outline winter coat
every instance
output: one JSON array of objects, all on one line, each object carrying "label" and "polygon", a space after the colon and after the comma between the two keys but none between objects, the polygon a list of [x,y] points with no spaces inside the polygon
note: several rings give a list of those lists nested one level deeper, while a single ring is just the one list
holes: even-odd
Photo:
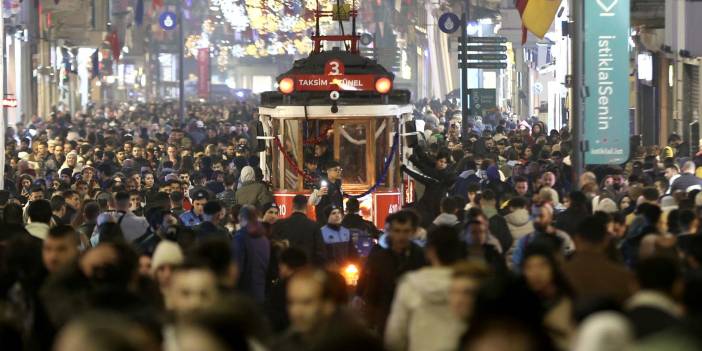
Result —
[{"label": "winter coat", "polygon": [[518,209],[505,216],[505,219],[507,222],[508,227],[512,236],[515,241],[520,239],[528,234],[534,232],[534,228],[533,223],[530,218],[529,213],[526,209]]},{"label": "winter coat", "polygon": [[317,223],[309,219],[304,213],[298,212],[294,212],[290,217],[278,221],[273,225],[272,232],[272,237],[276,240],[282,240],[287,241],[290,247],[299,249],[305,252],[308,259],[312,264],[317,265],[323,264],[325,255],[325,247],[320,228]]},{"label": "winter coat", "polygon": [[355,260],[357,257],[357,253],[355,248],[351,239],[351,233],[349,229],[342,226],[335,227],[328,225],[321,228],[322,239],[325,245],[325,259],[326,263],[335,263],[340,266],[344,265],[350,260]]},{"label": "winter coat", "polygon": [[430,351],[456,350],[459,340],[466,328],[465,323],[453,317],[448,304],[448,294],[451,281],[452,269],[448,267],[428,267],[406,274],[402,279],[398,287],[386,328],[385,337],[385,343],[387,350]]},{"label": "winter coat", "polygon": [[579,211],[573,208],[568,208],[556,216],[554,226],[559,229],[564,231],[570,235],[574,235],[581,220],[590,214],[586,211]]},{"label": "winter coat", "polygon": [[265,297],[266,279],[270,258],[270,245],[269,241],[263,234],[263,227],[258,227],[256,233],[250,233],[247,228],[243,228],[236,232],[232,241],[232,254],[237,263],[240,272],[238,286],[241,290],[250,296],[257,302],[263,304]]},{"label": "winter coat", "polygon": [[459,174],[454,185],[450,193],[452,196],[456,196],[460,197],[465,200],[467,200],[468,185],[473,184],[480,184],[481,179],[474,170],[468,170]]},{"label": "winter coat", "polygon": [[702,186],[702,179],[698,178],[693,174],[683,173],[672,183],[671,188],[671,193],[678,191],[687,192],[688,188],[692,187],[697,186],[697,187]]},{"label": "winter coat", "polygon": [[247,182],[242,184],[235,194],[235,203],[241,205],[251,205],[259,208],[266,204],[275,201],[272,194],[265,184],[254,181],[252,182]]},{"label": "winter coat", "polygon": [[417,244],[411,243],[409,247],[404,253],[398,253],[389,248],[384,248],[379,245],[374,246],[362,270],[357,289],[358,294],[366,304],[366,319],[370,328],[382,333],[384,329],[398,281],[403,274],[421,268],[425,263],[423,250]]},{"label": "winter coat", "polygon": [[631,297],[627,302],[625,306],[626,314],[630,320],[634,328],[637,339],[642,339],[662,331],[670,328],[679,324],[682,311],[672,298],[662,293],[651,290],[641,290]]}]

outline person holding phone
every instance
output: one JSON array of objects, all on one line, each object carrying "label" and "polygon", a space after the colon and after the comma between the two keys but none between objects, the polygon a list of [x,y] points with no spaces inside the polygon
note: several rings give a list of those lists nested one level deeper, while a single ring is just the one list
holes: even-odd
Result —
[{"label": "person holding phone", "polygon": [[309,204],[315,206],[315,211],[318,224],[319,223],[326,223],[326,218],[323,214],[323,210],[330,206],[334,206],[338,208],[343,209],[342,175],[342,169],[338,161],[333,160],[326,163],[326,177],[322,176],[321,180],[317,188],[314,189],[309,200]]}]

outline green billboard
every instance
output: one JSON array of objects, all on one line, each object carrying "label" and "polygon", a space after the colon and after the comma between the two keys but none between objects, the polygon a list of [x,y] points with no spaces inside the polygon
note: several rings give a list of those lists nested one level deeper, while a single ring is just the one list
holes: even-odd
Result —
[{"label": "green billboard", "polygon": [[584,107],[584,140],[587,146],[585,157],[585,164],[622,164],[629,158],[629,140],[630,136],[629,119],[629,77],[630,67],[629,48],[630,18],[630,0],[586,0],[584,4],[584,83],[587,88]]},{"label": "green billboard", "polygon": [[497,89],[468,89],[468,93],[470,100],[470,114],[473,116],[485,116],[487,113],[495,111],[497,106]]}]

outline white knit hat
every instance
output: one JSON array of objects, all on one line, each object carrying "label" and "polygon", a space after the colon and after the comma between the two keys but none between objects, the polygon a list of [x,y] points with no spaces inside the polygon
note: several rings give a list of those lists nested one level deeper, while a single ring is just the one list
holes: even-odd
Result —
[{"label": "white knit hat", "polygon": [[162,240],[157,246],[152,257],[151,271],[153,273],[160,267],[167,264],[176,265],[182,264],[184,260],[184,256],[180,247],[177,243],[167,240]]}]

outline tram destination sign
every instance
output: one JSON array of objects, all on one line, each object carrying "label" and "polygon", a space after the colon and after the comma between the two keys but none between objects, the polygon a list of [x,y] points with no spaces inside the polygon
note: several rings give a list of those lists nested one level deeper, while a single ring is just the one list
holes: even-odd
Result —
[{"label": "tram destination sign", "polygon": [[296,91],[375,91],[375,81],[376,77],[373,75],[340,75],[336,76],[322,75],[297,75],[291,77],[294,81]]},{"label": "tram destination sign", "polygon": [[375,91],[376,87],[375,85],[377,76],[372,74],[346,74],[345,65],[340,59],[334,59],[326,62],[324,69],[324,74],[303,74],[290,76],[294,82],[294,91]]}]

